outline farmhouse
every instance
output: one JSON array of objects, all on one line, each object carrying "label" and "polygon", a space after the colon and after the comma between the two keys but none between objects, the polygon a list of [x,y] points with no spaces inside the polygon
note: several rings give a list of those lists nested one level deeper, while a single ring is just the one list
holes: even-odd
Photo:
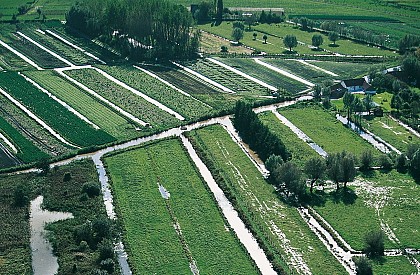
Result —
[{"label": "farmhouse", "polygon": [[376,94],[376,90],[367,82],[365,78],[360,78],[356,79],[342,80],[341,82],[334,85],[330,87],[331,89],[331,97],[334,98],[339,98],[343,96],[346,91],[352,93],[361,92],[367,94]]}]

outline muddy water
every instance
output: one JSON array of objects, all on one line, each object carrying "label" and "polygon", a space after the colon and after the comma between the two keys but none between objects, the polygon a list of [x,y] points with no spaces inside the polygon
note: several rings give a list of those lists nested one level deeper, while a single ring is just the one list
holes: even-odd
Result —
[{"label": "muddy water", "polygon": [[53,254],[53,251],[51,245],[46,237],[46,231],[44,227],[47,223],[51,223],[56,221],[68,219],[74,216],[70,213],[45,211],[40,208],[43,201],[43,196],[39,196],[31,202],[30,209],[30,222],[31,232],[30,243],[32,254],[32,266],[34,275],[50,275],[57,273],[59,266],[56,258]]},{"label": "muddy water", "polygon": [[238,238],[247,250],[250,256],[255,262],[262,274],[276,274],[271,264],[253,236],[239,217],[238,214],[215,181],[208,169],[198,156],[190,142],[185,137],[181,135],[181,138],[184,145],[197,168],[209,187],[220,207],[230,226],[235,232]]}]

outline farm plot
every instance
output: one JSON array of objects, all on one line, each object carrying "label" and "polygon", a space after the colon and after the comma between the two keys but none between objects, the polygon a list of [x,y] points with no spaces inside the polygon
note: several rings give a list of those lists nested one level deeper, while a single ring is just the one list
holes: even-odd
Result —
[{"label": "farm plot", "polygon": [[9,99],[2,95],[0,95],[0,110],[1,116],[21,134],[44,152],[48,153],[50,155],[55,156],[66,153],[70,151],[70,147],[62,143],[54,137],[45,129],[10,101]]},{"label": "farm plot", "polygon": [[304,106],[280,109],[279,112],[283,115],[312,139],[316,143],[329,153],[336,153],[345,150],[354,154],[358,157],[365,151],[371,150],[374,156],[379,156],[381,153],[372,146],[349,128],[347,128],[331,114],[323,110],[317,106],[312,106],[302,105]]},{"label": "farm plot", "polygon": [[33,69],[33,67],[17,56],[4,47],[0,46],[0,70],[8,70],[15,71],[20,70]]},{"label": "farm plot", "polygon": [[321,61],[308,61],[307,62],[314,65],[332,72],[338,74],[340,79],[349,79],[363,76],[368,74],[371,68],[383,68],[388,65],[385,63],[357,63],[343,62]]},{"label": "farm plot", "polygon": [[[77,273],[84,274],[90,274],[100,267],[98,248],[80,245],[80,241],[76,243],[75,233],[90,224],[88,220],[97,227],[99,221],[103,222],[102,233],[108,232],[106,226],[112,226],[106,216],[102,196],[88,197],[83,190],[83,186],[88,183],[99,188],[99,184],[95,168],[92,162],[85,160],[51,170],[47,175],[34,173],[15,175],[1,175],[0,180],[0,217],[3,222],[0,237],[1,260],[0,269],[0,274],[33,274],[31,263],[30,237],[31,233],[29,221],[29,201],[40,195],[44,195],[43,208],[49,211],[71,212],[75,218],[46,225],[49,231],[47,236],[54,245],[54,254],[58,256],[59,270],[58,274],[72,274],[73,266],[76,265]],[[15,205],[14,194],[17,189],[22,189],[27,198],[22,206]],[[67,172],[71,175],[71,179],[67,181],[62,180]],[[87,237],[93,233],[87,231]],[[93,238],[103,238],[98,235]],[[83,261],[77,260],[82,257]]]},{"label": "farm plot", "polygon": [[20,159],[25,162],[31,162],[39,160],[49,156],[43,152],[27,139],[7,122],[4,118],[0,117],[0,132],[11,140],[18,151],[17,156]]},{"label": "farm plot", "polygon": [[[295,80],[282,75],[268,68],[256,63],[253,59],[245,58],[222,58],[224,59],[217,59],[241,71],[276,87],[284,90],[292,94],[295,94],[307,89],[307,86]],[[263,60],[266,61],[266,59]]]},{"label": "farm plot", "polygon": [[369,231],[383,229],[386,235],[385,242],[385,248],[420,248],[420,234],[418,228],[416,216],[419,210],[419,200],[420,188],[409,175],[397,173],[395,170],[388,173],[384,173],[376,170],[366,177],[362,175],[349,185],[353,191],[333,191],[326,195],[325,204],[314,207],[340,234],[354,249],[361,250],[364,248],[364,237]]},{"label": "farm plot", "polygon": [[211,171],[224,191],[235,203],[235,208],[240,212],[242,217],[257,235],[260,241],[276,267],[280,267],[288,273],[299,271],[301,273],[310,271],[316,274],[344,274],[345,270],[309,228],[299,214],[296,208],[285,204],[278,197],[273,186],[267,183],[251,161],[221,126],[215,125],[196,130],[189,135],[208,167],[212,167]]},{"label": "farm plot", "polygon": [[32,39],[46,47],[52,51],[58,54],[64,58],[70,61],[76,65],[81,65],[90,64],[94,63],[94,59],[90,58],[86,55],[79,51],[67,45],[44,32],[39,30],[29,29],[22,32],[26,35]]},{"label": "farm plot", "polygon": [[149,123],[158,129],[167,128],[179,124],[179,120],[162,110],[148,102],[144,99],[136,95],[130,91],[118,85],[105,77],[95,70],[91,69],[84,69],[80,70],[64,71],[67,75],[87,86],[89,88],[138,118]]},{"label": "farm plot", "polygon": [[1,39],[15,49],[30,59],[43,68],[51,68],[64,67],[68,66],[67,64],[46,52],[26,39],[22,37],[15,33],[5,31],[1,31]]},{"label": "farm plot", "polygon": [[[129,258],[136,272],[140,274],[150,273],[167,274],[190,274],[189,262],[172,224],[175,218],[185,239],[184,246],[188,248],[200,272],[206,274],[258,274],[250,259],[235,237],[233,231],[229,230],[211,194],[198,174],[196,169],[187,155],[179,140],[174,139],[147,145],[141,148],[109,157],[105,159],[112,183],[116,201],[121,212],[126,234],[125,239],[130,252]],[[166,189],[169,195],[159,193],[159,185]]]},{"label": "farm plot", "polygon": [[155,66],[150,66],[142,65],[142,67],[152,72],[161,78],[165,80],[184,91],[187,92],[196,98],[208,104],[217,110],[226,109],[233,107],[238,99],[238,95],[232,95],[224,93],[214,87],[207,85],[202,81],[197,79],[193,76],[180,69],[171,67]]},{"label": "farm plot", "polygon": [[196,62],[190,62],[187,67],[215,81],[232,90],[239,93],[246,93],[256,95],[268,95],[267,88],[264,87],[231,71],[209,61],[205,60],[199,60]]},{"label": "farm plot", "polygon": [[139,135],[135,130],[135,124],[128,121],[124,118],[82,91],[62,78],[53,71],[32,71],[24,73],[44,88],[65,102],[69,104],[76,110],[102,129],[111,135],[118,139],[126,139],[133,138]]},{"label": "farm plot", "polygon": [[278,59],[264,58],[262,61],[273,65],[288,72],[296,75],[303,78],[315,83],[319,83],[325,80],[332,80],[333,78],[332,76],[319,70],[303,64],[296,60],[287,59]]},{"label": "farm plot", "polygon": [[309,145],[300,139],[285,125],[271,112],[266,112],[258,114],[259,118],[263,123],[269,127],[269,129],[281,139],[285,145],[288,151],[291,153],[292,157],[291,161],[303,167],[306,161],[310,158],[319,156]]},{"label": "farm plot", "polygon": [[115,140],[114,138],[102,130],[96,130],[69,111],[57,102],[28,82],[24,80],[24,78],[13,72],[4,72],[0,74],[0,86],[10,93],[10,95],[19,101],[36,114],[40,116],[41,119],[51,127],[56,130],[71,142],[81,146],[86,146],[97,145],[111,142]]},{"label": "farm plot", "polygon": [[208,114],[211,110],[211,108],[199,101],[191,97],[189,97],[170,87],[142,71],[133,67],[119,66],[100,66],[98,67],[107,72],[132,87],[144,93],[179,113],[187,118],[199,117]]}]

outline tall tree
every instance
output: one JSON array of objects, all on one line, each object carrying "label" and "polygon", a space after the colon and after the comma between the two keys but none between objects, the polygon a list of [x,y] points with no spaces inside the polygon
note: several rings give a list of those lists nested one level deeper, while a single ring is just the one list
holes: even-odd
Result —
[{"label": "tall tree", "polygon": [[304,183],[301,179],[301,172],[299,168],[295,164],[291,162],[286,162],[275,170],[275,182],[277,186],[285,191],[287,196],[290,196],[291,193],[299,197],[301,195],[304,193],[305,187]]},{"label": "tall tree", "polygon": [[312,37],[312,45],[318,49],[319,49],[319,46],[323,44],[323,39],[322,35],[318,34],[314,34]]},{"label": "tall tree", "polygon": [[355,98],[354,94],[353,94],[349,92],[345,92],[344,97],[343,95],[343,100],[344,106],[347,110],[347,119],[350,120],[350,115],[354,105],[353,106]]},{"label": "tall tree", "polygon": [[217,0],[216,11],[216,20],[218,23],[222,22],[223,16],[223,0]]},{"label": "tall tree", "polygon": [[324,174],[326,170],[326,167],[325,160],[319,157],[315,157],[311,158],[306,162],[304,167],[304,171],[311,181],[310,192],[312,195],[314,184],[320,179],[321,179]]},{"label": "tall tree", "polygon": [[340,160],[341,164],[341,174],[342,172],[341,179],[343,183],[344,181],[344,188],[347,188],[347,183],[354,180],[355,177],[357,172],[355,166],[355,158],[353,154],[347,153],[343,156],[344,151]]},{"label": "tall tree", "polygon": [[294,35],[289,34],[285,36],[283,41],[285,46],[290,49],[288,50],[291,52],[292,52],[292,48],[293,48],[297,46],[297,39],[295,35]]},{"label": "tall tree", "polygon": [[336,42],[339,38],[339,34],[337,32],[333,31],[331,31],[328,35],[329,40],[332,41],[335,46],[336,44]]},{"label": "tall tree", "polygon": [[244,34],[243,35],[243,30],[237,27],[233,29],[232,33],[232,37],[235,41],[240,42],[238,41],[242,39]]},{"label": "tall tree", "polygon": [[371,110],[374,106],[374,104],[373,99],[371,94],[368,94],[363,100],[364,105],[366,109],[367,110],[369,115],[371,114]]}]

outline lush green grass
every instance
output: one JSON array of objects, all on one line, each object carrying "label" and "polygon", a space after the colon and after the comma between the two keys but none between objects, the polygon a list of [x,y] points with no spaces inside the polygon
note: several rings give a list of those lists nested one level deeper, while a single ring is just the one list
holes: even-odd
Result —
[{"label": "lush green grass", "polygon": [[65,80],[52,71],[33,71],[24,73],[50,92],[65,102],[69,104],[76,110],[85,116],[105,131],[118,139],[122,139],[133,138],[139,135],[135,130],[134,124],[129,122],[123,117],[110,109]]},{"label": "lush green grass", "polygon": [[[146,122],[150,123],[152,127],[163,128],[174,126],[180,122],[171,115],[148,102],[139,96],[109,80],[93,69],[83,69],[81,70],[77,70],[65,71],[66,74],[82,83],[126,111]],[[91,80],[95,79],[95,81]]]},{"label": "lush green grass", "polygon": [[362,123],[363,127],[364,127],[390,144],[395,147],[399,150],[403,152],[407,150],[407,145],[412,142],[417,143],[420,141],[420,139],[409,131],[387,116],[386,115],[383,117],[376,117],[371,120],[363,120]]},{"label": "lush green grass", "polygon": [[311,67],[303,64],[295,60],[276,59],[272,59],[264,58],[263,61],[273,65],[291,73],[313,82],[316,83],[323,82],[321,81],[326,80],[333,79],[334,77],[321,71]]},{"label": "lush green grass", "polygon": [[383,93],[379,93],[373,96],[373,101],[383,108],[384,110],[389,112],[393,110],[394,110],[391,106],[391,102],[393,95],[392,93],[386,92],[381,92]]},{"label": "lush green grass", "polygon": [[[60,211],[73,213],[74,219],[66,220],[47,225],[50,232],[48,236],[52,242],[60,266],[59,274],[72,274],[73,264],[77,265],[77,274],[90,274],[94,269],[99,267],[98,258],[99,254],[96,249],[88,248],[84,251],[79,250],[79,244],[75,243],[74,234],[75,229],[87,220],[106,219],[102,196],[98,196],[81,201],[83,184],[87,182],[95,182],[99,186],[95,169],[92,161],[81,161],[56,169],[45,175],[34,174],[0,175],[0,217],[2,221],[2,234],[0,234],[0,274],[32,274],[31,262],[30,239],[29,210],[29,202],[22,207],[14,206],[13,194],[18,182],[28,187],[30,201],[40,195],[44,196],[43,208],[52,211]],[[71,173],[71,180],[64,183],[63,178],[66,173]],[[76,260],[81,257],[83,261]]]},{"label": "lush green grass", "polygon": [[[293,25],[285,23],[281,24],[260,24],[253,27],[257,30],[260,31],[281,37],[285,37],[287,34],[291,34],[295,35],[298,41],[305,43],[305,46],[312,45],[312,36],[315,34],[321,35],[323,38],[323,43],[321,46],[321,48],[331,52],[349,55],[367,55],[396,56],[397,54],[391,51],[379,49],[376,47],[370,47],[366,45],[357,43],[346,39],[336,41],[336,45],[339,47],[331,46],[328,36],[318,32],[313,32],[303,31],[294,27]],[[322,53],[317,51],[312,51],[313,54],[317,54]],[[297,50],[299,53],[301,52]]]},{"label": "lush green grass", "polygon": [[246,93],[256,95],[267,95],[267,88],[264,87],[229,70],[210,61],[206,60],[199,60],[186,64],[189,68],[217,82],[234,91],[238,93]]},{"label": "lush green grass", "polygon": [[[194,146],[198,149],[202,157],[207,163],[216,179],[225,192],[235,204],[235,208],[242,212],[241,217],[255,232],[268,250],[276,266],[281,266],[290,272],[284,263],[291,264],[290,255],[284,251],[284,246],[294,248],[303,258],[313,273],[334,274],[341,274],[345,273],[344,269],[318,239],[302,219],[298,213],[296,208],[285,204],[279,199],[272,185],[268,184],[254,165],[227,133],[221,126],[216,125],[207,127],[191,132],[190,137],[193,141]],[[281,230],[290,242],[282,240],[272,232],[274,226]]]},{"label": "lush green grass", "polygon": [[[284,89],[292,94],[296,94],[308,88],[306,85],[299,82],[290,78],[284,76],[276,72],[257,63],[253,60],[248,58],[219,58],[218,60],[239,70],[247,74],[278,88]],[[266,62],[266,59],[262,60]]]},{"label": "lush green grass", "polygon": [[319,67],[330,71],[339,75],[337,78],[344,80],[346,79],[350,79],[354,78],[361,77],[369,73],[370,68],[377,68],[377,69],[386,67],[385,63],[374,64],[370,63],[357,63],[343,62],[321,61],[308,61],[308,62]]},{"label": "lush green grass", "polygon": [[15,146],[18,150],[17,157],[25,162],[31,162],[36,161],[43,158],[47,158],[49,156],[43,152],[27,139],[19,132],[14,128],[5,120],[0,116],[0,132],[5,135],[13,142]]},{"label": "lush green grass", "polygon": [[299,128],[328,153],[335,153],[345,150],[359,156],[365,151],[369,150],[373,152],[374,156],[380,155],[380,152],[374,149],[375,148],[350,129],[345,127],[342,123],[335,118],[334,115],[325,111],[319,107],[314,105],[310,106],[293,107],[285,109],[281,109],[278,111]]},{"label": "lush green grass", "polygon": [[9,19],[10,20],[13,14],[17,14],[18,12],[18,8],[19,6],[27,4],[28,0],[2,0],[1,2],[0,11],[1,15],[2,13],[2,17],[0,19],[5,20]]},{"label": "lush green grass", "polygon": [[271,112],[265,112],[258,114],[259,118],[264,124],[268,126],[270,130],[274,133],[282,140],[286,147],[289,152],[291,153],[292,157],[291,161],[298,164],[303,167],[304,164],[309,158],[319,156],[308,144],[300,139],[286,126]]},{"label": "lush green grass", "polygon": [[[139,274],[150,273],[163,273],[190,274],[188,261],[172,225],[171,214],[173,214],[180,226],[182,233],[200,272],[208,274],[253,274],[257,273],[246,253],[234,236],[233,230],[225,230],[225,222],[218,208],[214,199],[186,154],[185,150],[177,139],[171,139],[106,158],[106,162],[112,180],[115,197],[121,211],[126,233],[126,241],[132,253],[129,258]],[[166,202],[159,192],[157,182],[166,188],[170,194],[170,198]],[[170,207],[171,213],[165,208]]]},{"label": "lush green grass", "polygon": [[411,264],[405,256],[399,256],[395,257],[384,257],[381,259],[377,261],[371,261],[372,264],[373,274],[414,274],[418,271],[417,270],[414,265]]},{"label": "lush green grass", "polygon": [[24,104],[28,108],[36,114],[51,127],[56,130],[71,142],[83,146],[88,146],[102,144],[114,141],[113,137],[101,130],[96,130],[85,122],[69,111],[57,102],[28,82],[21,76],[13,72],[4,72],[0,74],[0,86],[10,93],[10,95]]},{"label": "lush green grass", "polygon": [[143,72],[142,71],[131,66],[100,66],[98,67],[107,72],[132,87],[138,90],[160,102],[166,106],[176,111],[188,119],[190,118],[199,117],[209,113],[212,109],[204,104],[179,92],[156,79]]}]

